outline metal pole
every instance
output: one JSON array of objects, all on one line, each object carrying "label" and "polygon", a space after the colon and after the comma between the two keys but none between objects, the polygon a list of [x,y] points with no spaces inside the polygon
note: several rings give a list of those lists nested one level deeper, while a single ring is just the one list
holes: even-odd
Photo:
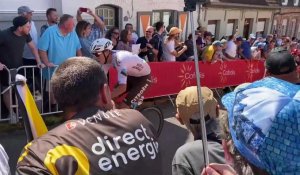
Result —
[{"label": "metal pole", "polygon": [[190,21],[192,33],[193,43],[194,59],[196,75],[197,83],[197,88],[199,105],[200,113],[201,128],[202,136],[202,140],[204,157],[205,167],[208,166],[209,162],[208,152],[207,143],[207,137],[205,124],[204,113],[202,97],[200,79],[200,73],[199,66],[198,55],[196,46],[196,42],[194,26],[193,13],[194,12],[190,11]]}]

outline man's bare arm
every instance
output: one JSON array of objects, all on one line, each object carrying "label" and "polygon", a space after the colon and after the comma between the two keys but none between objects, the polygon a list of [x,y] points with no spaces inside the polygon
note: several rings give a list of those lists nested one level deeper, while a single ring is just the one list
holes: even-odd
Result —
[{"label": "man's bare arm", "polygon": [[55,65],[48,60],[47,52],[45,51],[39,50],[39,54],[42,61],[47,67],[54,67]]},{"label": "man's bare arm", "polygon": [[38,51],[38,50],[35,45],[33,41],[30,41],[28,44],[29,48],[30,48],[34,56],[37,63],[37,66],[40,68],[44,68],[45,66],[41,61]]}]

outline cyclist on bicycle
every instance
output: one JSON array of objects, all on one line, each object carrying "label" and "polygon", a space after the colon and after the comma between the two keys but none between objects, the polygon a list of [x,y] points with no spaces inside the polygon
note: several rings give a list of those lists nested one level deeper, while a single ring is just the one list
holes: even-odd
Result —
[{"label": "cyclist on bicycle", "polygon": [[119,104],[119,108],[127,108],[129,107],[134,108],[138,106],[142,102],[144,93],[149,87],[151,83],[151,77],[150,75],[151,71],[150,67],[146,61],[142,59],[137,55],[127,51],[112,51],[113,45],[112,41],[104,38],[102,38],[94,41],[91,46],[91,53],[95,56],[97,60],[102,66],[106,74],[107,74],[110,67],[116,67],[118,74],[118,85],[114,89],[111,95],[114,100],[121,96],[127,93],[127,94],[123,102]]}]

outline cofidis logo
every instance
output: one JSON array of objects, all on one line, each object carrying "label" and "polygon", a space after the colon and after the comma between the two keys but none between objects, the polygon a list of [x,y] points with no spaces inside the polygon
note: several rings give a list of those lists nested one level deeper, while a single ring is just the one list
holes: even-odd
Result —
[{"label": "cofidis logo", "polygon": [[222,83],[226,83],[227,81],[227,77],[230,76],[235,76],[236,74],[235,70],[232,70],[228,68],[227,64],[223,62],[222,64],[221,62],[220,68],[218,74],[220,78],[220,82]]},{"label": "cofidis logo", "polygon": [[[194,69],[193,70],[191,65],[184,65],[184,63],[180,69],[180,75],[177,77],[180,78],[181,83],[181,87],[187,87],[193,84],[193,82],[196,82],[196,73]],[[200,72],[200,78],[205,78],[205,74]]]}]

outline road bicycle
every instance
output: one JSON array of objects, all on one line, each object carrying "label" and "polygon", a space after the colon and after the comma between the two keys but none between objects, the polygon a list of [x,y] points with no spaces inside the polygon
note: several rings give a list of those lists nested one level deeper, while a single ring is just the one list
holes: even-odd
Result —
[{"label": "road bicycle", "polygon": [[[142,97],[137,104],[131,106],[130,108],[133,109],[137,110],[143,114],[153,125],[153,126],[156,131],[156,136],[159,137],[162,131],[164,123],[164,118],[162,110],[156,105],[155,104],[149,107],[144,107],[141,105],[143,102],[144,98]],[[127,94],[128,93],[124,93],[118,97],[114,100],[116,104],[117,105],[123,102]]]}]

